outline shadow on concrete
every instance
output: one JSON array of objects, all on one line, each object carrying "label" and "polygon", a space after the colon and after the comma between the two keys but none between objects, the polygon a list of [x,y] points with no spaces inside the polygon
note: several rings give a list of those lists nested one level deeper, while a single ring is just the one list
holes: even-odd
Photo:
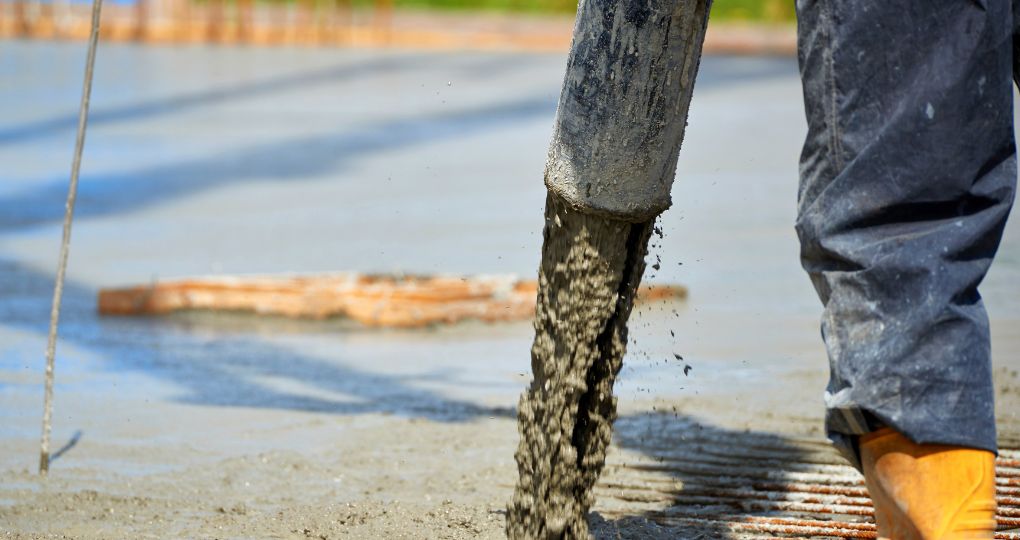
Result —
[{"label": "shadow on concrete", "polygon": [[[469,109],[412,116],[356,126],[342,132],[311,135],[250,146],[200,158],[143,167],[134,170],[109,174],[85,174],[81,179],[75,216],[81,218],[112,215],[141,209],[203,191],[249,181],[286,182],[325,174],[337,175],[354,160],[366,156],[439,141],[470,137],[502,130],[513,124],[547,117],[551,121],[556,108],[556,96],[536,94],[518,99]],[[215,105],[223,102],[382,72],[395,72],[424,61],[420,56],[404,55],[294,75],[96,111],[90,121],[92,126],[133,120],[158,115],[169,115],[198,106]],[[63,175],[24,183],[33,187],[0,198],[0,230],[57,222],[62,218],[67,179]],[[706,92],[718,87],[789,76],[795,65],[788,59],[717,58],[707,62],[699,79],[697,91]],[[65,116],[0,130],[0,142],[73,127],[76,117]],[[527,59],[527,55],[484,60],[470,70],[507,69]]]},{"label": "shadow on concrete", "polygon": [[[342,83],[355,80],[409,71],[426,63],[437,54],[389,54],[385,53],[356,63],[347,63],[302,72],[279,75],[213,88],[91,110],[89,118],[90,127],[95,127],[183,113],[199,108],[213,106],[297,90],[305,90],[318,85]],[[20,144],[64,132],[73,133],[77,126],[78,116],[75,111],[0,129],[0,145]],[[509,69],[520,63],[523,57],[497,58],[479,62],[469,62],[462,71],[468,76],[486,76]]]},{"label": "shadow on concrete", "polygon": [[[353,128],[345,132],[300,137],[226,152],[203,158],[150,166],[127,172],[100,176],[87,174],[81,178],[75,218],[88,218],[138,210],[196,193],[244,182],[286,182],[327,173],[334,176],[349,162],[368,155],[439,141],[468,137],[503,129],[512,124],[542,117],[552,117],[556,104],[548,97],[532,97],[468,110],[399,119]],[[62,220],[68,179],[60,177],[30,183],[35,187],[0,198],[0,230],[32,226]]]},{"label": "shadow on concrete", "polygon": [[[614,441],[618,447],[641,454],[637,461],[624,459],[620,467],[609,466],[600,481],[599,504],[608,508],[623,506],[621,515],[605,516],[593,513],[591,525],[598,540],[621,539],[733,539],[746,537],[747,531],[738,534],[719,521],[739,522],[752,518],[770,518],[795,515],[768,506],[767,493],[776,493],[778,488],[794,481],[791,472],[809,463],[843,464],[822,440],[814,444],[768,432],[732,430],[703,423],[692,417],[674,413],[648,413],[619,418],[615,426]],[[762,497],[740,498],[735,492],[754,493]]]},{"label": "shadow on concrete", "polygon": [[695,90],[695,95],[701,92],[708,92],[734,86],[767,82],[771,80],[795,78],[799,77],[797,59],[790,57],[724,56],[707,56],[703,58],[699,70]]},{"label": "shadow on concrete", "polygon": [[[100,318],[95,312],[95,292],[70,281],[65,286],[59,340],[97,353],[102,359],[105,369],[113,373],[134,372],[166,380],[181,389],[175,401],[200,405],[291,410],[348,415],[378,413],[448,422],[466,421],[479,416],[513,417],[512,408],[493,408],[446,397],[415,385],[449,377],[447,372],[424,372],[407,375],[386,375],[358,369],[338,358],[324,359],[304,354],[299,350],[275,345],[250,333],[194,331],[186,325],[164,325],[158,320],[138,318]],[[47,330],[52,278],[18,263],[0,259],[0,299],[0,324],[30,331],[44,337]]]},{"label": "shadow on concrete", "polygon": [[[182,113],[190,110],[323,85],[401,72],[425,65],[438,58],[471,55],[443,53],[420,54],[400,53],[383,53],[356,63],[347,63],[303,72],[272,76],[245,82],[92,110],[89,119],[90,126],[94,127]],[[778,77],[796,76],[796,64],[787,58],[774,58],[710,57],[703,62],[709,67],[700,71],[697,90],[709,91],[715,88],[762,81]],[[79,119],[75,111],[0,129],[0,145],[20,144],[63,132],[73,133]],[[505,72],[528,63],[535,56],[526,54],[488,54],[470,61],[459,70],[465,78],[482,78]]]},{"label": "shadow on concrete", "polygon": [[56,451],[51,454],[50,459],[51,463],[62,457],[65,453],[72,449],[78,444],[82,437],[83,433],[81,430],[76,430],[68,441]]}]

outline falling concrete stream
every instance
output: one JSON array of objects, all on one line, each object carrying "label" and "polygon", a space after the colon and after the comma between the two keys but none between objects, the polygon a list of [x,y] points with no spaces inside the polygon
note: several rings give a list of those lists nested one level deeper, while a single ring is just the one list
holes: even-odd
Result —
[{"label": "falling concrete stream", "polygon": [[508,514],[508,535],[511,539],[588,538],[587,511],[594,502],[593,487],[604,464],[617,407],[612,385],[620,370],[627,342],[627,322],[642,274],[652,222],[631,223],[578,213],[552,195],[547,199],[539,291],[535,322],[536,335],[532,348],[533,381],[519,403],[521,439],[516,455],[520,476]]}]

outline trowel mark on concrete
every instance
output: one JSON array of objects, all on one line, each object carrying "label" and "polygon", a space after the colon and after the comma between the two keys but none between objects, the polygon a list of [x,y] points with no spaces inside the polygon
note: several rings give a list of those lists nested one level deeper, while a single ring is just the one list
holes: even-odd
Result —
[{"label": "trowel mark on concrete", "polygon": [[521,398],[519,410],[520,443],[516,455],[520,477],[508,511],[507,532],[509,539],[590,539],[586,516],[595,499],[591,491],[604,464],[617,408],[612,386],[621,367],[627,340],[627,322],[644,268],[652,221],[632,223],[578,213],[551,194],[546,201],[546,218],[532,353],[533,382]]}]

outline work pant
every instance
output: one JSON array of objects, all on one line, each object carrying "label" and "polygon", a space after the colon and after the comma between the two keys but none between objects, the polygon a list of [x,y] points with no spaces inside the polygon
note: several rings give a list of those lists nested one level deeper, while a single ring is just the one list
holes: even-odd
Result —
[{"label": "work pant", "polygon": [[917,443],[936,443],[996,450],[989,324],[978,289],[998,247],[1015,192],[1017,171],[1013,127],[1013,9],[1008,0],[797,0],[799,55],[809,131],[802,153],[797,226],[803,263],[824,305],[821,331],[829,354],[831,377],[825,396],[827,432],[840,449],[856,465],[855,437],[887,424]]}]

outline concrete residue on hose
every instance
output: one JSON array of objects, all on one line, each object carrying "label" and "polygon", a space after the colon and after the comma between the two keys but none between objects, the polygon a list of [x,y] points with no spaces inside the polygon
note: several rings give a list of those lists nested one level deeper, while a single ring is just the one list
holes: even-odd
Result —
[{"label": "concrete residue on hose", "polygon": [[587,513],[594,501],[592,489],[603,466],[617,407],[612,387],[621,366],[627,340],[627,321],[642,274],[652,222],[633,223],[577,212],[555,196],[548,195],[532,358],[533,381],[522,397],[519,406],[520,441],[516,456],[520,476],[508,511],[507,532],[509,539],[589,539]]},{"label": "concrete residue on hose", "polygon": [[711,5],[711,0],[585,0],[579,3],[574,35],[558,106],[544,177],[547,188],[575,208],[591,213],[634,222],[653,219],[671,205],[670,193],[685,128]]}]

